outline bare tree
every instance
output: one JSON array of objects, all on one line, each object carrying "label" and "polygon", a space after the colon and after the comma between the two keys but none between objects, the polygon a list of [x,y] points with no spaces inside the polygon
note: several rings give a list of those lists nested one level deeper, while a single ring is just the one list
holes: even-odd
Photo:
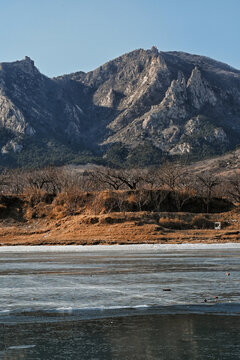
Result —
[{"label": "bare tree", "polygon": [[0,175],[0,193],[2,193],[6,192],[6,188],[7,190],[10,183],[9,175],[7,173],[5,169],[2,169]]},{"label": "bare tree", "polygon": [[55,194],[61,191],[62,185],[60,181],[60,176],[61,170],[57,168],[52,167],[48,167],[48,168],[38,170],[34,170],[26,174],[26,182],[29,186],[30,187],[36,190],[44,190],[49,193]]},{"label": "bare tree", "polygon": [[89,172],[89,176],[97,185],[98,183],[98,188],[119,190],[123,183],[118,177],[118,171],[114,169],[108,168],[104,168],[100,169],[94,169],[93,171]]},{"label": "bare tree", "polygon": [[177,189],[179,183],[183,184],[186,176],[187,172],[185,168],[178,164],[166,162],[165,164],[158,169],[157,174],[159,185],[173,191]]},{"label": "bare tree", "polygon": [[96,169],[89,173],[96,183],[97,183],[102,187],[106,189],[110,189],[119,190],[125,188],[132,190],[136,190],[140,184],[143,180],[142,170],[134,169],[129,170],[123,169],[119,170],[110,168],[104,168],[100,169]]},{"label": "bare tree", "polygon": [[128,209],[128,193],[127,195],[126,191],[116,191],[115,193],[118,207],[120,212],[122,212],[125,216],[125,213]]},{"label": "bare tree", "polygon": [[123,169],[125,170],[119,170],[117,174],[117,177],[122,183],[125,187],[131,190],[135,190],[140,187],[144,180],[143,171],[142,169],[135,169],[127,170]]},{"label": "bare tree", "polygon": [[230,187],[229,186],[228,194],[231,196],[232,200],[236,202],[240,202],[240,174],[236,173],[232,176],[233,177],[229,179],[229,183]]},{"label": "bare tree", "polygon": [[205,201],[206,205],[206,210],[208,214],[209,211],[209,205],[211,200],[213,196],[215,187],[221,183],[219,179],[216,178],[216,177],[209,173],[202,173],[201,175],[197,175],[197,179],[199,180],[199,189],[201,193],[201,195]]},{"label": "bare tree", "polygon": [[153,189],[155,190],[150,190],[149,193],[151,201],[151,204],[153,204],[154,211],[159,212],[163,210],[162,208],[164,201],[168,198],[170,191],[165,189]]},{"label": "bare tree", "polygon": [[186,202],[193,197],[195,192],[194,187],[194,177],[192,176],[184,170],[184,171],[181,176],[179,176],[175,185],[175,188],[172,194],[178,211],[181,211]]}]

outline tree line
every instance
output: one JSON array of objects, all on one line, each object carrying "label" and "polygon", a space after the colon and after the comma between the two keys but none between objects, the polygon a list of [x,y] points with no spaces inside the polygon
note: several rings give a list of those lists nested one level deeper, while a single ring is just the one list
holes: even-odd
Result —
[{"label": "tree line", "polygon": [[162,189],[195,194],[209,198],[215,196],[226,197],[235,202],[240,202],[240,174],[236,172],[227,177],[223,178],[214,175],[210,172],[192,173],[189,168],[178,164],[167,163],[159,167],[151,167],[143,169],[134,168],[132,169],[117,169],[105,167],[96,167],[89,170],[84,170],[72,167],[48,167],[41,169],[28,170],[22,169],[13,169],[15,170],[3,169],[0,172],[0,192],[3,194],[24,194],[26,190],[43,190],[51,194],[56,194],[70,188],[77,188],[82,191],[124,190]]}]

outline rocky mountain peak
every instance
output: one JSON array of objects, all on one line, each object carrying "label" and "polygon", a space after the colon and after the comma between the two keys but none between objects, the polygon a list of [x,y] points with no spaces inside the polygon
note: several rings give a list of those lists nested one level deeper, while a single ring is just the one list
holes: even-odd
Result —
[{"label": "rocky mountain peak", "polygon": [[30,57],[26,56],[25,57],[24,59],[20,61],[15,63],[15,66],[20,70],[28,74],[33,75],[37,73],[38,75],[39,73],[39,72],[37,68],[35,66],[34,62]]},{"label": "rocky mountain peak", "polygon": [[158,55],[159,53],[158,48],[156,46],[152,46],[151,51],[153,54]]},{"label": "rocky mountain peak", "polygon": [[29,56],[25,56],[24,59],[25,62],[31,64],[33,66],[34,66],[34,62]]},{"label": "rocky mountain peak", "polygon": [[206,79],[203,78],[200,69],[196,66],[195,66],[187,83],[187,87],[194,107],[199,110],[205,103],[209,103],[210,105],[215,106],[217,100],[215,95],[209,84]]},{"label": "rocky mountain peak", "polygon": [[183,117],[185,116],[183,114],[180,116],[179,111],[179,106],[184,104],[187,98],[186,87],[186,80],[183,73],[179,70],[177,79],[172,80],[171,84],[166,93],[165,97],[162,102],[161,105],[163,107],[167,106],[166,107],[172,110],[171,113],[173,117]]},{"label": "rocky mountain peak", "polygon": [[33,70],[35,68],[35,64],[34,62],[30,57],[26,56],[25,56],[23,61],[25,65],[25,69],[29,69]]},{"label": "rocky mountain peak", "polygon": [[39,76],[40,74],[39,70],[36,68],[34,62],[30,57],[26,56],[25,57],[25,58],[21,60],[13,62],[8,62],[2,63],[0,64],[0,68],[4,71],[5,75],[7,74],[10,76],[17,76],[20,72],[27,75],[32,76],[36,75]]}]

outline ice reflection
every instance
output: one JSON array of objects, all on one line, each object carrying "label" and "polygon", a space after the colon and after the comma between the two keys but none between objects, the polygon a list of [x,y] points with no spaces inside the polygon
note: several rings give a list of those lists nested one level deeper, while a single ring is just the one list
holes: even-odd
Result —
[{"label": "ice reflection", "polygon": [[114,318],[96,320],[53,323],[19,324],[12,326],[0,326],[0,342],[1,360],[26,359],[105,359],[138,359],[185,360],[189,359],[194,360],[214,359],[235,360],[240,359],[240,344],[239,340],[240,326],[239,317],[228,316],[179,314],[180,315],[162,315]]}]

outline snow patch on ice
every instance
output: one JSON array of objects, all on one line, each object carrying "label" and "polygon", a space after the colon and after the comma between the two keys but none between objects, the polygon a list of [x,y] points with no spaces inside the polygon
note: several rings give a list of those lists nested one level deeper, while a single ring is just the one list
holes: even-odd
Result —
[{"label": "snow patch on ice", "polygon": [[0,253],[31,253],[40,252],[44,253],[53,252],[64,252],[72,253],[79,252],[84,253],[82,252],[107,251],[129,251],[146,250],[157,251],[186,250],[190,250],[227,249],[240,249],[240,243],[227,243],[215,244],[193,243],[195,244],[187,243],[182,244],[144,244],[122,245],[89,245],[85,246],[81,245],[70,245],[64,246],[60,245],[40,246],[0,246]]}]

